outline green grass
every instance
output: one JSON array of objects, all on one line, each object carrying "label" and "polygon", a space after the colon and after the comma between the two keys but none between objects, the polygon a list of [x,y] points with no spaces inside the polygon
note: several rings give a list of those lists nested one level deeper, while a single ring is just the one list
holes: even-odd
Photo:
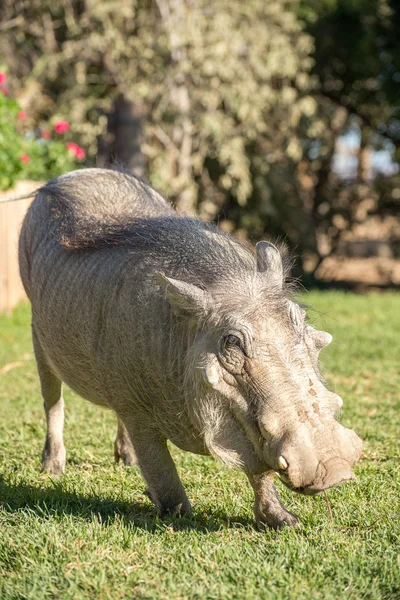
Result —
[{"label": "green grass", "polygon": [[10,318],[0,317],[0,418],[0,599],[115,599],[124,598],[157,599],[338,599],[400,599],[400,371],[400,296],[394,294],[354,296],[337,293],[311,293],[304,299],[318,310],[316,322],[334,334],[334,343],[322,353],[323,363],[331,387],[344,397],[343,423],[354,428],[365,441],[365,457],[356,468],[359,483],[328,491],[334,518],[331,522],[324,497],[309,498],[298,496],[279,486],[284,503],[302,519],[303,525],[299,530],[257,532],[253,527],[252,494],[243,475],[223,468],[211,459],[172,450],[195,510],[188,518],[160,520],[143,492],[144,486],[137,469],[113,465],[112,446],[116,427],[112,414],[82,401],[66,389],[66,423],[67,473],[58,480],[40,472],[40,456],[45,434],[45,421],[30,340],[29,308],[21,305]]}]

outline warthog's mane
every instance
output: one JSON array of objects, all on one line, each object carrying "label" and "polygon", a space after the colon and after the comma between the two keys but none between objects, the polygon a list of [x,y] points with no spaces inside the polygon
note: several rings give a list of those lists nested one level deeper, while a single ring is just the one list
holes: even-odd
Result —
[{"label": "warthog's mane", "polygon": [[[207,271],[211,269],[214,277],[218,275],[223,278],[232,273],[254,272],[256,264],[254,247],[249,243],[240,241],[219,229],[215,224],[203,222],[198,219],[178,216],[161,216],[145,218],[136,217],[121,223],[108,221],[100,223],[95,221],[81,223],[79,229],[75,229],[72,237],[61,227],[59,240],[61,245],[68,250],[94,250],[109,247],[125,247],[128,251],[145,253],[162,266],[172,265],[181,272],[191,272],[191,280],[194,284],[193,271],[201,272],[202,278],[196,283],[200,286]],[[290,270],[290,261],[283,257],[286,277]]]},{"label": "warthog's mane", "polygon": [[[68,251],[94,251],[113,247],[124,248],[136,255],[145,255],[154,265],[159,264],[159,270],[171,274],[175,273],[188,276],[187,280],[202,287],[219,278],[225,279],[233,276],[238,280],[243,275],[256,272],[255,247],[249,243],[238,240],[212,223],[204,222],[197,218],[181,216],[152,187],[129,174],[103,170],[100,187],[95,169],[91,169],[82,176],[61,177],[41,189],[48,197],[52,210],[55,226],[53,230],[60,245]],[[280,246],[286,279],[291,269],[291,261]],[[284,295],[291,291],[285,286]]]}]

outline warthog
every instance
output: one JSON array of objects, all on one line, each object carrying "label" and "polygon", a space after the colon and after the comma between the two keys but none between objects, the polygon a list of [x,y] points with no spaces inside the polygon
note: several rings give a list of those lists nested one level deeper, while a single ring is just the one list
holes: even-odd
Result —
[{"label": "warthog", "polygon": [[87,169],[60,176],[40,189],[27,214],[21,231],[19,252],[21,276],[32,305],[32,334],[47,420],[47,435],[43,453],[43,469],[57,475],[64,471],[66,455],[63,440],[63,401],[60,390],[63,381],[88,401],[114,409],[119,423],[114,455],[128,463],[137,460],[148,487],[148,494],[160,513],[185,513],[192,509],[167,446],[167,439],[184,451],[213,456],[245,472],[255,493],[254,513],[258,524],[274,527],[296,524],[299,520],[280,503],[273,481],[275,472],[291,490],[312,495],[353,478],[351,467],[361,455],[361,442],[355,433],[336,422],[335,414],[343,401],[324,386],[318,371],[318,352],[332,340],[329,334],[315,329],[307,321],[304,309],[289,299],[281,254],[273,244],[260,241],[254,250],[208,223],[178,215],[155,190],[130,174],[102,169]]}]

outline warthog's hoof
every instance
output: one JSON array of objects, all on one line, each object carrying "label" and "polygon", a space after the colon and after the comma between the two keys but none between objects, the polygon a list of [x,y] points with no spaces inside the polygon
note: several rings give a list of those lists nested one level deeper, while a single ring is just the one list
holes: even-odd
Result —
[{"label": "warthog's hoof", "polygon": [[55,457],[47,456],[43,455],[42,464],[42,472],[46,472],[56,477],[60,476],[61,474],[65,472],[65,468],[66,460],[64,452],[64,456],[59,456]]},{"label": "warthog's hoof", "polygon": [[298,517],[288,511],[283,507],[279,510],[274,510],[270,512],[264,509],[263,511],[255,510],[256,526],[257,524],[258,529],[263,530],[266,528],[279,529],[287,526],[296,527],[300,526],[301,522]]},{"label": "warthog's hoof", "polygon": [[161,503],[154,498],[151,493],[149,489],[145,489],[144,493],[157,508],[158,515],[162,517],[170,515],[175,516],[182,516],[191,512],[192,510],[191,504],[187,498],[183,498],[182,502],[177,503],[171,502],[163,502]]}]

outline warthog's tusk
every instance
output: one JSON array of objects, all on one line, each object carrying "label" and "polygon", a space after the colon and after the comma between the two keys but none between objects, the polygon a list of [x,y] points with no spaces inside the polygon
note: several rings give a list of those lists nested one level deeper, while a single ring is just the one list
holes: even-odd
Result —
[{"label": "warthog's tusk", "polygon": [[281,470],[287,470],[288,466],[287,462],[283,456],[279,456],[278,461],[278,465]]}]

